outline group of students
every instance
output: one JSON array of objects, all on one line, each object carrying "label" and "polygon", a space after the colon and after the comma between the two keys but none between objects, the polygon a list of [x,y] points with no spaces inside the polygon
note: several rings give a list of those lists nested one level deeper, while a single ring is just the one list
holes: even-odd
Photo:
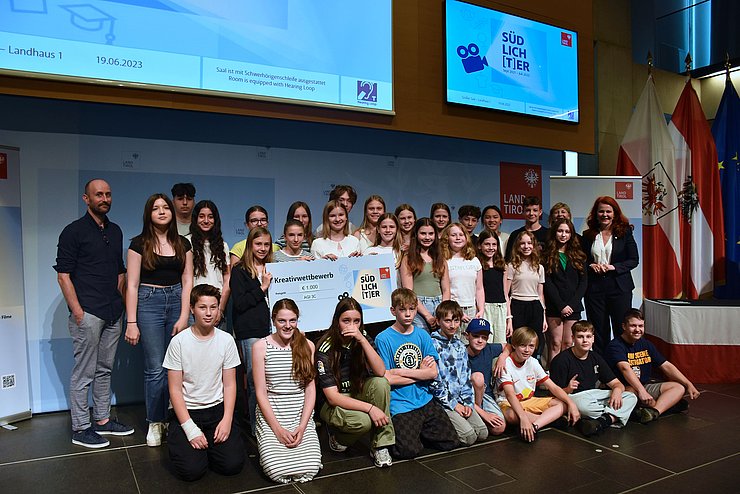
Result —
[{"label": "group of students", "polygon": [[[488,343],[492,328],[486,319],[471,319],[465,331],[467,346],[457,335],[464,313],[456,301],[443,301],[434,311],[440,328],[431,334],[413,324],[419,300],[411,289],[399,288],[392,293],[390,311],[396,321],[373,339],[365,331],[361,306],[353,297],[339,300],[329,328],[314,345],[298,328],[299,309],[293,300],[283,298],[275,303],[271,315],[275,332],[254,344],[252,358],[258,404],[256,432],[260,461],[266,475],[276,482],[309,482],[321,468],[321,452],[313,410],[327,427],[329,448],[341,453],[369,432],[372,458],[377,467],[391,466],[393,458],[415,458],[426,447],[446,451],[503,433],[507,424],[518,427],[521,439],[534,443],[540,430],[549,425],[564,428],[571,424],[588,437],[608,427],[624,427],[630,418],[646,424],[669,411],[685,411],[684,393],[695,399],[700,392],[644,338],[644,318],[638,310],[630,309],[623,320],[624,333],[610,342],[606,358],[593,351],[594,327],[586,320],[576,322],[571,329],[575,345],[559,353],[547,374],[534,356],[538,337],[533,328],[521,327],[514,331],[509,344]],[[244,449],[233,421],[236,392],[234,369],[240,362],[232,336],[214,329],[219,305],[219,290],[209,285],[197,285],[190,294],[194,325],[172,338],[163,365],[168,370],[170,394],[174,411],[167,442],[175,473],[187,480],[199,479],[209,468],[224,475],[238,473],[244,464]],[[658,367],[669,381],[650,382],[653,369]],[[537,393],[541,386],[547,395]]]},{"label": "group of students", "polygon": [[[126,322],[125,341],[144,346],[147,445],[161,445],[170,401],[176,413],[169,426],[168,444],[175,469],[182,478],[200,478],[211,461],[222,474],[240,471],[244,456],[234,456],[233,412],[236,388],[235,366],[244,365],[251,432],[258,440],[261,464],[269,477],[279,482],[308,481],[319,471],[321,454],[312,417],[315,404],[322,421],[330,427],[329,447],[340,452],[373,428],[372,455],[376,466],[389,466],[394,458],[414,458],[425,445],[445,450],[503,432],[507,422],[520,424],[522,438],[532,441],[538,429],[566,414],[571,423],[578,421],[580,404],[569,397],[592,383],[583,373],[555,386],[539,365],[545,332],[548,336],[551,373],[561,354],[577,353],[570,334],[595,333],[596,349],[604,356],[611,329],[617,336],[634,287],[629,271],[638,264],[637,249],[626,219],[612,197],[597,198],[582,237],[575,232],[567,205],[558,202],[550,213],[550,230],[539,224],[543,208],[538,198],[525,199],[525,226],[509,235],[500,230],[502,216],[497,206],[459,208],[459,222],[452,222],[448,205],[432,204],[429,217],[417,219],[414,208],[404,203],[388,214],[383,198],[374,194],[365,201],[362,222],[355,230],[347,218],[358,197],[350,185],[335,186],[323,211],[321,225],[314,230],[309,205],[299,201],[290,206],[281,238],[273,242],[266,209],[254,205],[245,214],[246,238],[231,248],[223,241],[218,207],[211,201],[194,202],[193,184],[176,184],[172,191],[174,202],[165,194],[152,194],[144,208],[142,233],[132,239],[127,256]],[[269,262],[327,259],[379,253],[394,254],[400,288],[394,292],[391,312],[396,321],[373,341],[363,329],[361,307],[351,298],[337,305],[331,327],[315,345],[297,329],[298,306],[288,298],[268,305]],[[605,417],[584,431],[599,430],[603,422],[624,422],[624,413],[610,412],[630,407],[618,384],[598,378],[612,388]],[[654,406],[655,417],[669,408],[628,379],[641,403]],[[235,342],[212,328],[222,325],[229,300]],[[549,389],[554,398],[534,398],[532,378]],[[584,293],[591,326],[580,322]],[[684,378],[677,381],[693,395],[692,385]],[[472,234],[481,219],[485,228],[477,235]],[[503,352],[495,371],[492,361]]]}]

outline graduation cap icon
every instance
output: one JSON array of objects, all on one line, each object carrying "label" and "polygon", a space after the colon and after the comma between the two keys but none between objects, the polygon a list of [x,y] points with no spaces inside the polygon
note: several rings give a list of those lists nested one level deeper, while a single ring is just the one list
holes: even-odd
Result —
[{"label": "graduation cap icon", "polygon": [[60,7],[68,11],[71,15],[70,22],[75,26],[80,29],[88,31],[98,31],[103,29],[105,24],[109,23],[109,28],[108,32],[105,36],[106,40],[106,44],[112,44],[115,38],[114,31],[115,18],[91,4],[76,4],[74,5],[60,5]]}]

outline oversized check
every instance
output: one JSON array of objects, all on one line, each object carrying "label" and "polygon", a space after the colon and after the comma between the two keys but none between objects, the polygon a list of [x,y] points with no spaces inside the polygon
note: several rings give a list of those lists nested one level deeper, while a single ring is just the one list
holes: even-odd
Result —
[{"label": "oversized check", "polygon": [[329,329],[335,308],[339,300],[348,297],[353,297],[359,302],[363,310],[363,323],[386,321],[393,319],[390,310],[392,292],[397,286],[395,263],[392,253],[348,258],[340,258],[336,261],[324,260],[269,263],[266,270],[272,274],[272,280],[268,292],[270,308],[280,299],[289,298],[295,301],[300,311],[299,327],[303,332]]}]

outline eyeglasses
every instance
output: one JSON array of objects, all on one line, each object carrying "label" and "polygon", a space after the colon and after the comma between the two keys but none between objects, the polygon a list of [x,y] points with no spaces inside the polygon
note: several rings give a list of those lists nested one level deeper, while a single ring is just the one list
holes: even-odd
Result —
[{"label": "eyeglasses", "polygon": [[255,225],[267,225],[268,223],[268,219],[266,218],[251,218],[249,221],[250,224]]}]

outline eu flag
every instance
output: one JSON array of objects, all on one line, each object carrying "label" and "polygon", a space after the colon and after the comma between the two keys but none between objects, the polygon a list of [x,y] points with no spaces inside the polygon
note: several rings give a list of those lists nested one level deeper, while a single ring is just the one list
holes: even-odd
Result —
[{"label": "eu flag", "polygon": [[717,150],[723,201],[726,241],[726,286],[714,291],[718,298],[740,299],[740,185],[737,180],[740,175],[740,162],[737,155],[740,150],[740,99],[729,77],[712,127],[712,132]]}]

